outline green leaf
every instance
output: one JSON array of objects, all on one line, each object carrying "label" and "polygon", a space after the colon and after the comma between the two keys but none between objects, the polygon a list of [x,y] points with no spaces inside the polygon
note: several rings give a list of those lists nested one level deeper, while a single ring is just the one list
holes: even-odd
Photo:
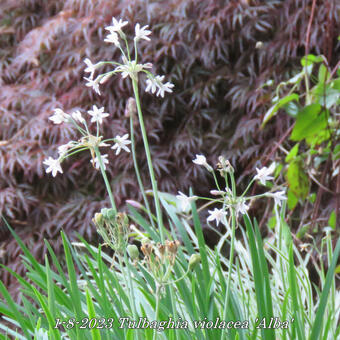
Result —
[{"label": "green leaf", "polygon": [[262,129],[268,121],[276,114],[278,110],[290,102],[294,100],[298,101],[299,100],[299,96],[297,94],[293,93],[293,94],[286,96],[281,99],[273,106],[268,110],[263,119],[263,121],[261,127]]},{"label": "green leaf", "polygon": [[321,104],[312,104],[307,106],[301,111],[299,113],[297,117],[295,125],[291,135],[290,139],[294,141],[300,141],[308,137],[316,135],[321,131],[326,128],[327,124],[326,114],[323,110],[320,115],[321,108]]},{"label": "green leaf", "polygon": [[338,258],[340,253],[340,239],[338,239],[334,252],[334,254],[326,276],[325,286],[323,287],[321,296],[315,319],[313,325],[310,337],[308,338],[311,340],[318,339],[322,329],[322,325],[327,304],[328,295],[331,288],[332,280],[334,285],[334,275]]},{"label": "green leaf", "polygon": [[323,84],[324,83],[329,79],[330,75],[327,68],[324,64],[321,64],[319,68],[318,75],[318,77],[319,83]]},{"label": "green leaf", "polygon": [[[290,161],[287,173],[287,179],[289,188],[294,194],[297,198],[307,199],[306,198],[309,192],[309,180],[307,175],[306,175],[302,166],[302,162],[299,160],[295,160],[291,162]],[[289,201],[288,204],[289,206]]]},{"label": "green leaf", "polygon": [[309,230],[310,229],[310,225],[308,224],[303,226],[298,230],[298,233],[297,231],[296,236],[298,239],[302,239],[306,234]]},{"label": "green leaf", "polygon": [[314,63],[318,63],[323,61],[323,58],[321,56],[317,56],[310,54],[308,56],[304,56],[301,60],[301,65],[304,66],[308,66],[313,64]]},{"label": "green leaf", "polygon": [[339,100],[340,96],[340,91],[338,87],[339,85],[337,81],[334,81],[330,84],[328,84],[320,83],[312,89],[312,92],[319,104],[328,109],[337,104]]},{"label": "green leaf", "polygon": [[297,156],[299,149],[299,143],[297,143],[290,151],[286,157],[285,159],[285,163],[286,161],[287,163],[291,161]]},{"label": "green leaf", "polygon": [[[294,326],[296,329],[299,340],[304,340],[305,338],[303,321],[302,312],[303,306],[301,306],[301,301],[299,298],[299,293],[298,291],[299,287],[297,281],[296,272],[296,268],[294,263],[293,244],[291,244],[289,248],[289,273],[288,271],[289,279],[289,283],[291,294],[293,314],[295,319]],[[317,339],[318,337],[312,338]]]},{"label": "green leaf", "polygon": [[[90,294],[87,288],[86,291],[86,299],[88,310],[88,314],[89,320],[97,318],[96,317],[95,308]],[[101,338],[99,330],[95,327],[91,329],[92,340],[101,340]]]},{"label": "green leaf", "polygon": [[292,190],[288,189],[287,194],[287,198],[288,208],[291,210],[293,210],[296,206],[298,202],[298,196],[297,198],[295,194],[294,194]]},{"label": "green leaf", "polygon": [[335,230],[336,224],[336,215],[335,210],[333,210],[330,215],[328,222],[328,225]]}]

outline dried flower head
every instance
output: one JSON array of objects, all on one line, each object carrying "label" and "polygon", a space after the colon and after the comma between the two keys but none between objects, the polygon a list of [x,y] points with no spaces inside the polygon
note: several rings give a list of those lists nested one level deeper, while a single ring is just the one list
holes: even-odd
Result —
[{"label": "dried flower head", "polygon": [[146,258],[149,258],[152,253],[153,249],[153,247],[151,243],[143,243],[141,247],[141,250]]}]

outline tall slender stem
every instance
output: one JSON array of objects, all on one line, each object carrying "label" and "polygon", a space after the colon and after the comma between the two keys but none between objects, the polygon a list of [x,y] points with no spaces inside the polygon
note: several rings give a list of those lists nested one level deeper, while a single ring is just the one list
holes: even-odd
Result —
[{"label": "tall slender stem", "polygon": [[152,226],[155,227],[153,218],[151,212],[151,211],[146,195],[142,180],[141,179],[139,168],[136,156],[135,147],[134,131],[133,122],[133,115],[131,112],[130,121],[130,128],[131,144],[132,154],[134,165],[136,175],[140,190],[141,190],[142,195],[147,213],[148,213],[149,219]]},{"label": "tall slender stem", "polygon": [[[158,320],[159,312],[160,294],[162,286],[162,285],[157,282],[156,283],[156,304],[155,317],[155,321],[157,321]],[[157,331],[158,330],[154,329],[153,338],[153,340],[156,340],[157,338]]]},{"label": "tall slender stem", "polygon": [[[132,279],[130,270],[127,268],[127,275],[126,275],[123,263],[121,254],[118,254],[119,265],[120,267],[122,276],[125,283],[126,288],[128,292],[128,297],[130,306],[132,310],[133,317],[136,321],[138,317],[135,302],[135,295],[134,295]],[[125,251],[124,253],[124,258],[126,265],[127,266],[128,266],[128,261],[127,256]],[[136,331],[135,335],[137,340],[139,339],[139,330],[136,330]],[[129,285],[126,279],[127,276],[129,280]]]},{"label": "tall slender stem", "polygon": [[156,209],[156,213],[158,226],[160,233],[161,242],[164,242],[164,236],[162,216],[161,212],[160,203],[158,195],[157,183],[155,177],[150,151],[147,135],[145,128],[141,107],[138,89],[137,79],[132,79],[133,90],[134,92],[136,103],[139,121],[140,126],[142,134],[143,141],[145,149],[148,167],[149,172],[151,181],[155,204]]},{"label": "tall slender stem", "polygon": [[[231,208],[232,220],[232,224],[231,243],[230,250],[228,275],[227,288],[223,312],[223,320],[227,320],[227,308],[229,304],[230,292],[231,279],[233,262],[234,260],[234,243],[235,239],[236,219],[236,213],[235,208]],[[231,181],[232,187],[233,196],[236,197],[236,186],[234,177],[233,173],[229,173]],[[225,331],[225,329],[223,329],[223,334],[221,338],[222,339],[224,339]]]},{"label": "tall slender stem", "polygon": [[116,214],[117,212],[117,210],[114,199],[109,182],[107,177],[101,157],[98,147],[95,147],[95,153],[98,160],[102,176],[104,180],[108,194],[110,199],[111,205],[115,212]]}]

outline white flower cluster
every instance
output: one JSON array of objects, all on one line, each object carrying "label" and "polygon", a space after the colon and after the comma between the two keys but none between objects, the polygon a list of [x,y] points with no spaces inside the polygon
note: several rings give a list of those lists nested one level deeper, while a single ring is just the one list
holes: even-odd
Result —
[{"label": "white flower cluster", "polygon": [[[104,112],[104,107],[99,108],[94,104],[91,110],[86,111],[91,118],[90,123],[97,123],[97,136],[91,135],[85,119],[79,110],[74,111],[71,115],[58,108],[54,110],[54,114],[49,118],[54,124],[71,123],[77,127],[77,128],[83,136],[79,141],[71,141],[58,147],[58,151],[59,157],[55,159],[51,157],[47,158],[43,163],[47,166],[46,173],[51,173],[54,178],[58,172],[63,173],[61,166],[61,162],[72,153],[72,154],[87,149],[91,150],[92,158],[91,162],[96,169],[100,169],[100,161],[97,156],[94,158],[94,149],[97,147],[106,147],[111,145],[104,142],[113,140],[116,143],[110,148],[116,151],[116,155],[118,155],[122,149],[130,153],[128,146],[131,142],[128,138],[128,133],[121,137],[118,134],[115,138],[103,141],[101,136],[99,136],[98,125],[103,123],[103,119],[109,116],[109,114]],[[100,155],[101,162],[105,171],[106,167],[105,164],[109,163],[107,154]],[[78,125],[78,123],[82,124],[83,126]]]},{"label": "white flower cluster", "polygon": [[[212,190],[211,194],[215,196],[223,196],[223,208],[219,209],[214,207],[214,210],[208,210],[209,214],[207,221],[211,222],[215,220],[217,225],[228,215],[227,210],[235,209],[236,215],[242,214],[242,215],[246,214],[250,206],[246,204],[246,198],[242,196],[238,197],[234,195],[230,189],[226,186],[225,191],[219,190]],[[259,180],[261,184],[265,185],[266,181],[274,179],[275,177],[271,176],[275,169],[276,166],[274,162],[269,168],[265,167],[260,169],[256,168],[257,173],[254,177],[252,181]],[[270,192],[263,195],[274,199],[275,205],[281,206],[282,201],[286,200],[285,191],[283,190],[272,193]],[[209,172],[213,172],[213,169],[211,165],[209,165],[204,155],[196,155],[196,157],[192,162],[196,164],[205,167]],[[197,196],[188,197],[183,194],[179,191],[180,195],[176,196],[181,201],[182,205],[182,209],[185,210],[184,208],[188,206],[192,200],[197,199]],[[222,157],[218,158],[222,160]]]},{"label": "white flower cluster", "polygon": [[[99,62],[94,65],[88,57],[84,61],[86,65],[85,72],[90,74],[89,77],[83,77],[87,81],[86,86],[93,88],[94,91],[100,95],[99,84],[102,84],[108,80],[113,74],[121,73],[123,78],[129,77],[133,80],[138,81],[138,73],[145,72],[147,76],[145,92],[156,93],[156,96],[164,97],[165,92],[171,93],[174,86],[173,84],[169,82],[163,83],[164,79],[164,76],[154,75],[146,69],[152,69],[152,63],[140,64],[137,61],[137,44],[141,39],[150,41],[149,35],[151,34],[151,31],[147,29],[148,25],[141,27],[138,22],[135,26],[135,35],[134,39],[135,55],[135,59],[132,59],[128,50],[126,54],[123,49],[124,44],[120,44],[120,39],[124,40],[126,46],[128,45],[125,34],[122,29],[129,23],[120,19],[119,21],[112,17],[112,26],[105,27],[105,30],[109,31],[109,33],[104,40],[105,42],[114,44],[122,52],[122,63],[112,62]],[[115,66],[114,70],[98,75],[94,80],[94,74],[97,69],[104,64],[110,64]]]}]

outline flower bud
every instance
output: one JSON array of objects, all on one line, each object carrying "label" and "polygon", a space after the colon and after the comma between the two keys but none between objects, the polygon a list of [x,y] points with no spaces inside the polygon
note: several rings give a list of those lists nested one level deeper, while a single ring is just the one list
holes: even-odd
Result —
[{"label": "flower bud", "polygon": [[109,208],[103,208],[101,211],[102,214],[104,218],[109,220],[114,219],[116,214],[114,209],[113,208],[107,209]]},{"label": "flower bud", "polygon": [[189,260],[188,270],[190,271],[194,269],[201,261],[201,257],[200,254],[192,254]]},{"label": "flower bud", "polygon": [[95,213],[94,218],[92,220],[96,226],[102,226],[103,222],[103,217],[102,213]]},{"label": "flower bud", "polygon": [[211,195],[218,196],[224,195],[226,193],[223,191],[215,190],[211,190],[210,193]]},{"label": "flower bud", "polygon": [[142,209],[143,208],[142,204],[139,203],[139,202],[132,200],[126,200],[126,203],[131,205],[133,207],[138,209]]},{"label": "flower bud", "polygon": [[124,113],[124,116],[127,117],[135,116],[137,113],[137,109],[136,102],[134,98],[130,97],[127,102]]},{"label": "flower bud", "polygon": [[112,77],[113,73],[112,72],[108,72],[110,73],[105,74],[101,79],[99,83],[102,84],[104,84],[106,82]]},{"label": "flower bud", "polygon": [[133,244],[131,244],[127,246],[127,251],[129,255],[129,257],[133,260],[137,260],[139,257],[139,251],[137,246]]}]

